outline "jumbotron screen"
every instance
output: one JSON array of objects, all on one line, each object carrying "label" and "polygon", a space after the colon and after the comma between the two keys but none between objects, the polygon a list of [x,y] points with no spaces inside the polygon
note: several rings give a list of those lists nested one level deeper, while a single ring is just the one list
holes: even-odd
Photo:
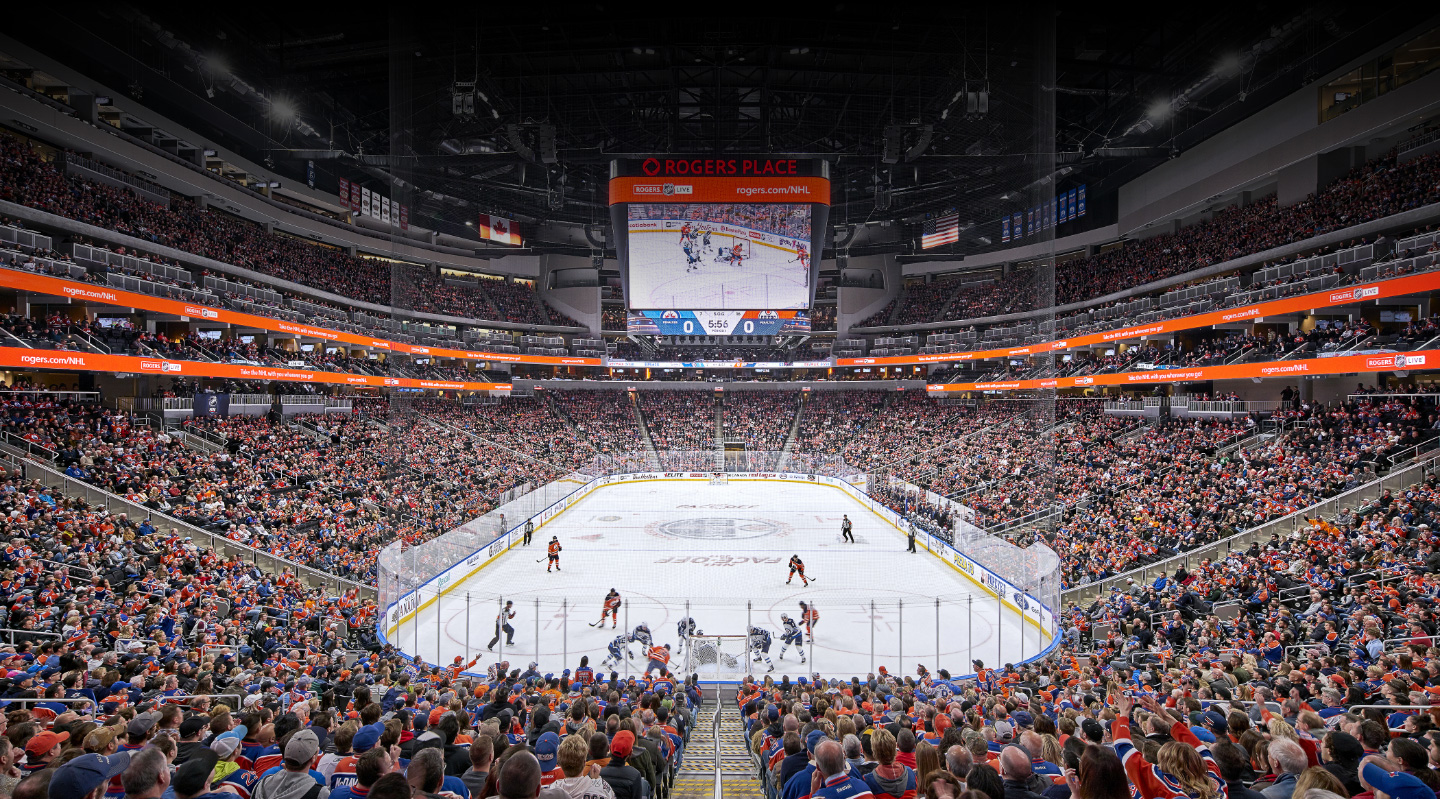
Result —
[{"label": "jumbotron screen", "polygon": [[828,207],[828,179],[810,174],[819,171],[810,162],[779,159],[733,159],[674,161],[646,159],[639,171],[674,173],[648,177],[618,176],[611,181],[612,220],[617,230],[630,333],[658,335],[768,335],[810,332],[809,312],[814,292],[813,254],[818,248],[817,228],[822,228]]}]

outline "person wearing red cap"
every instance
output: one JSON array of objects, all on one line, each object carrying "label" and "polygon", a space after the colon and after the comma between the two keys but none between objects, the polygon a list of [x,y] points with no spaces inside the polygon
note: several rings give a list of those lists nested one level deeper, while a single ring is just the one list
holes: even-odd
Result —
[{"label": "person wearing red cap", "polygon": [[616,734],[611,742],[611,760],[601,770],[600,776],[613,790],[617,799],[640,799],[643,790],[641,773],[635,768],[627,764],[626,760],[632,753],[635,740],[634,734],[628,730],[622,730]]},{"label": "person wearing red cap", "polygon": [[25,747],[26,757],[26,762],[21,768],[27,774],[38,772],[43,769],[61,753],[62,744],[69,739],[69,732],[56,733],[49,731],[44,731],[30,738]]}]

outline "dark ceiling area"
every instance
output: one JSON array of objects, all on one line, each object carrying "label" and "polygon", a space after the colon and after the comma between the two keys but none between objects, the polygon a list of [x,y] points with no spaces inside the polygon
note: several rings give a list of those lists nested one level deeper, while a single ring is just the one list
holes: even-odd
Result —
[{"label": "dark ceiling area", "polygon": [[[1422,16],[1395,6],[1381,16],[1357,4],[1161,5],[1143,15],[1035,8],[926,12],[844,3],[758,16],[659,15],[600,5],[524,13],[483,8],[382,16],[218,5],[201,14],[113,5],[69,12],[25,41],[235,151],[302,180],[309,160],[332,182],[338,176],[380,187],[399,178],[416,218],[461,223],[484,211],[525,221],[602,222],[610,158],[644,154],[799,154],[831,162],[833,224],[880,220],[908,226],[953,209],[977,227],[956,246],[962,252],[987,249],[986,223],[1027,207],[1038,195],[1026,192],[1053,150],[1062,188],[1085,182],[1097,208],[1122,184],[1388,39]],[[1037,32],[1048,15],[1054,19],[1053,45]]]}]

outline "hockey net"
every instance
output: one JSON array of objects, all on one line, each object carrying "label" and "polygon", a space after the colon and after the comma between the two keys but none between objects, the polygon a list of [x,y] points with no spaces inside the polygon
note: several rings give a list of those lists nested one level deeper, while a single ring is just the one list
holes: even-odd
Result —
[{"label": "hockey net", "polygon": [[747,238],[742,236],[728,235],[722,235],[717,238],[717,242],[724,251],[733,253],[734,247],[738,245],[740,248],[740,254],[742,258],[751,258],[753,254],[751,241]]},{"label": "hockey net", "polygon": [[686,655],[686,673],[695,673],[703,680],[738,680],[750,673],[747,635],[698,635],[690,637]]},{"label": "hockey net", "polygon": [[728,475],[724,473],[714,473],[710,478],[709,485],[728,485]]}]

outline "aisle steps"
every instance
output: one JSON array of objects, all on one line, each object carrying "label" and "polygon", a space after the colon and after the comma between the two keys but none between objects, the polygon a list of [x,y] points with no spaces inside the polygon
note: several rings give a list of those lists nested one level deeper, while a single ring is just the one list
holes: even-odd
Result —
[{"label": "aisle steps", "polygon": [[755,778],[753,761],[747,753],[739,709],[734,702],[734,688],[722,691],[720,742],[715,740],[711,721],[716,707],[714,699],[709,698],[696,714],[697,723],[686,748],[684,765],[675,777],[671,799],[714,799],[714,759],[717,744],[720,750],[722,799],[763,799],[763,785]]}]

